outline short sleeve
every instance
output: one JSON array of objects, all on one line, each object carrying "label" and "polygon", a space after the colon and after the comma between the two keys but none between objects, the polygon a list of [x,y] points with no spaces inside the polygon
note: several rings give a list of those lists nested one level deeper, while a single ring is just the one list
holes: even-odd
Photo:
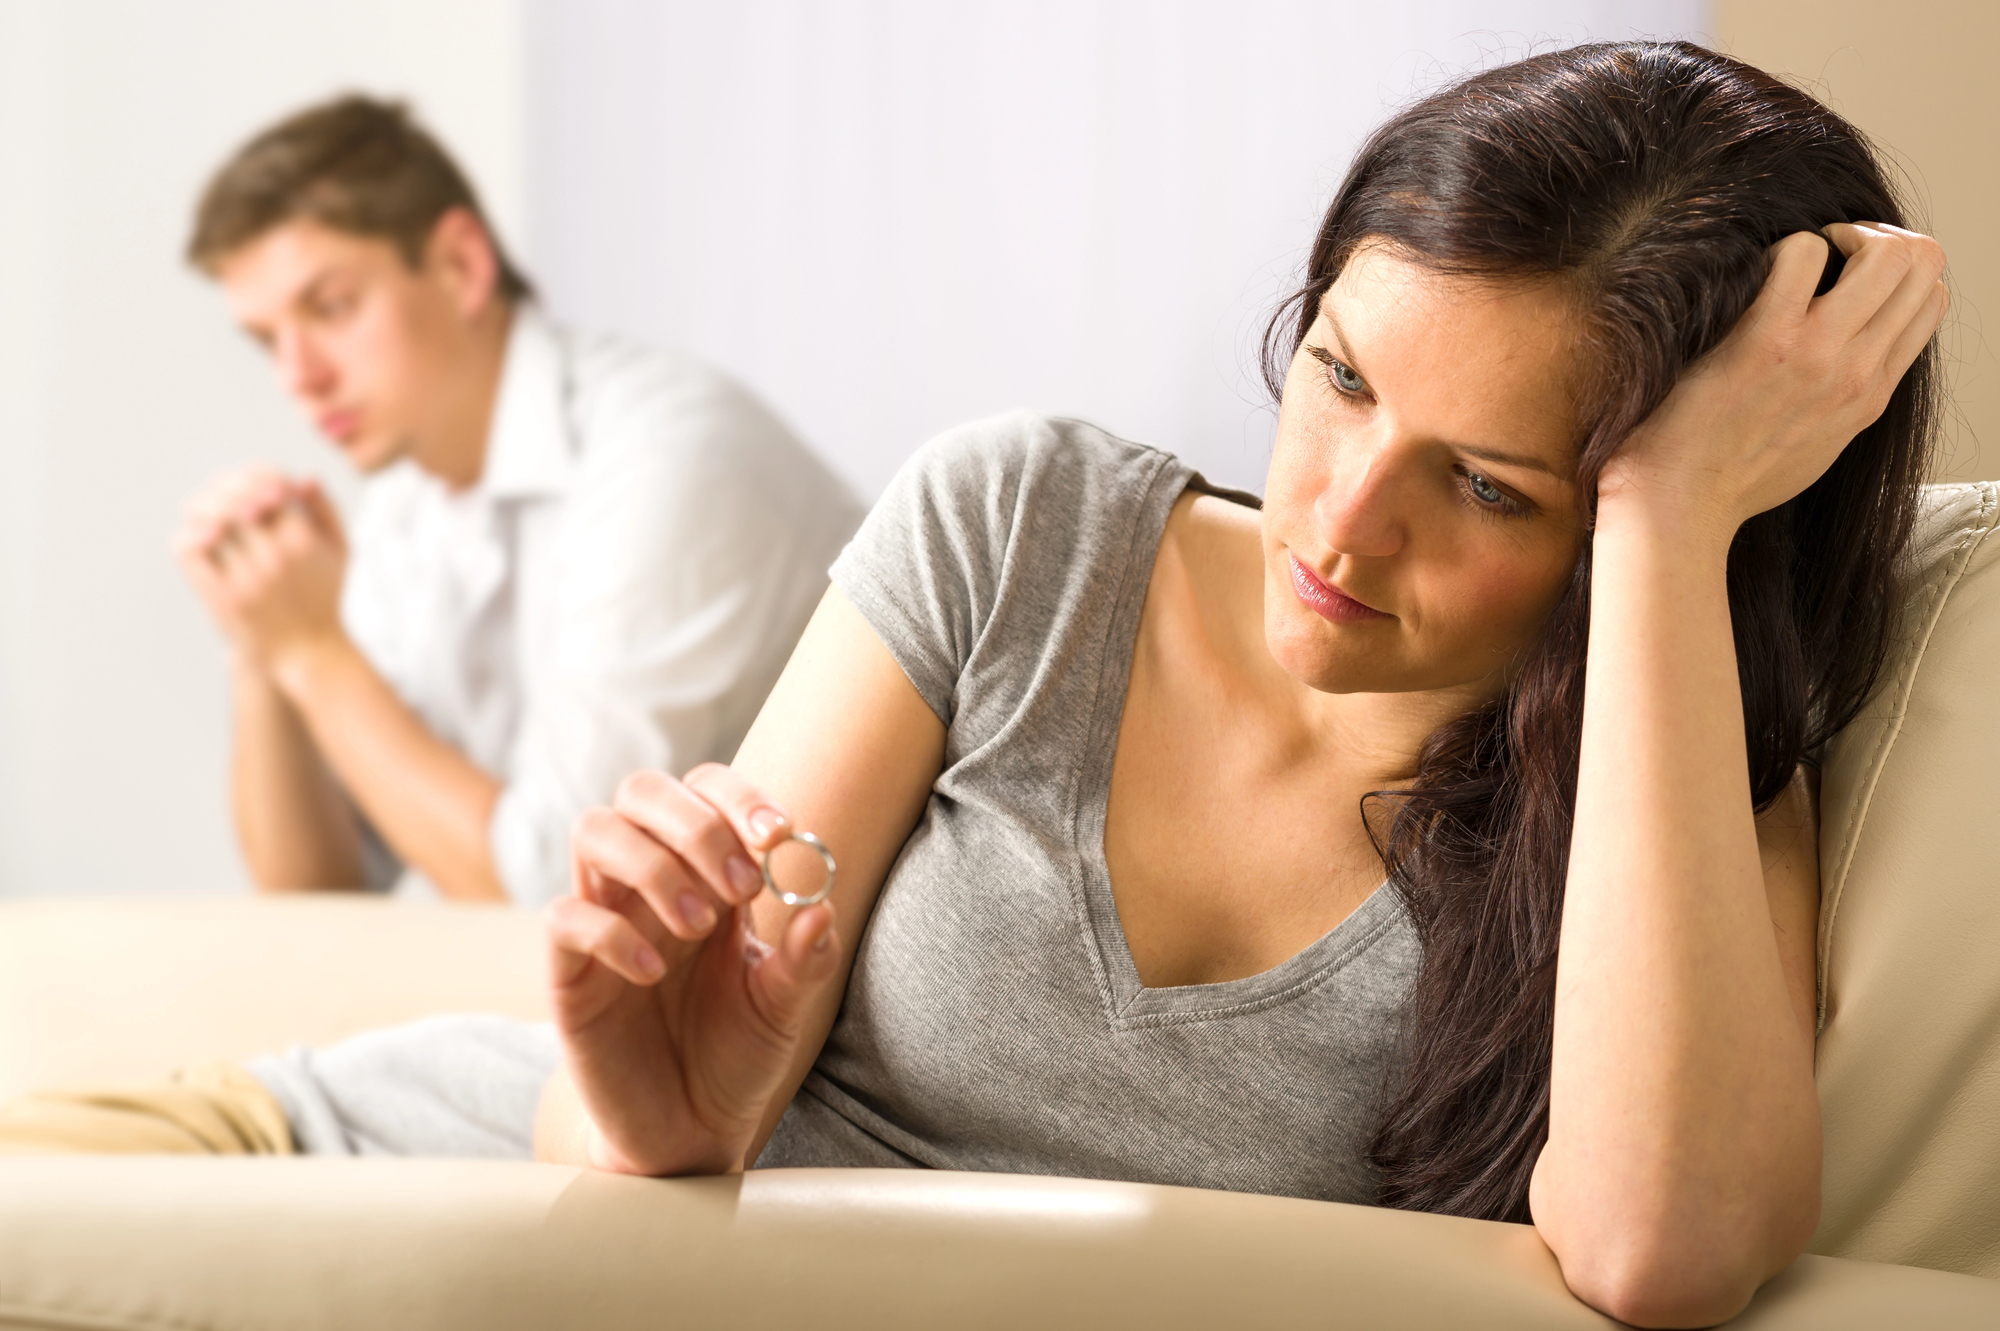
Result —
[{"label": "short sleeve", "polygon": [[1115,438],[1081,422],[1018,412],[966,425],[930,441],[904,465],[830,571],[833,581],[873,629],[931,709],[949,726],[957,715],[960,680],[997,629],[1010,636],[1033,635],[1061,620],[1087,566],[1105,558],[1124,560],[1131,552],[1119,547],[1137,514],[1164,491],[1178,492],[1192,473],[1172,455]]}]

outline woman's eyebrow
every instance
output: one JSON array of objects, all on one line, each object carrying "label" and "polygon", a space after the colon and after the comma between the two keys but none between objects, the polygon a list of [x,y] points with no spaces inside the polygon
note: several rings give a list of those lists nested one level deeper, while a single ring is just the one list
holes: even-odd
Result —
[{"label": "woman's eyebrow", "polygon": [[1319,307],[1320,313],[1326,320],[1333,333],[1336,346],[1343,364],[1357,376],[1365,381],[1367,377],[1355,360],[1337,318],[1333,312],[1328,297],[1323,297]]},{"label": "woman's eyebrow", "polygon": [[1466,445],[1452,445],[1458,452],[1479,460],[1502,465],[1537,471],[1561,479],[1554,467],[1538,457],[1512,454],[1497,450]]}]

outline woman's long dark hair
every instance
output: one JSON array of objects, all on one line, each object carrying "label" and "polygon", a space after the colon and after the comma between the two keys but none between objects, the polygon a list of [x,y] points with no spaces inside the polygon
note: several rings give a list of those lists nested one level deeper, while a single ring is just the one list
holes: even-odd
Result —
[{"label": "woman's long dark hair", "polygon": [[[1573,300],[1584,338],[1577,485],[1589,519],[1600,469],[1692,363],[1717,344],[1760,292],[1774,241],[1838,221],[1905,222],[1896,194],[1862,134],[1807,94],[1751,67],[1685,42],[1580,45],[1473,75],[1401,111],[1366,142],[1321,224],[1303,285],[1265,334],[1265,374],[1275,393],[1340,269],[1365,241],[1384,240],[1431,269],[1451,274],[1556,280]],[[1422,937],[1423,958],[1409,1008],[1408,1058],[1373,1146],[1385,1205],[1525,1222],[1530,1178],[1547,1133],[1556,957],[1578,771],[1590,586],[1587,546],[1562,599],[1501,700],[1441,727],[1424,746],[1412,783],[1375,807],[1384,858]],[[1899,602],[1899,579],[1938,412],[1935,350],[1925,350],[1876,421],[1798,498],[1743,525],[1729,552],[1727,586],[1741,683],[1753,800],[1762,810],[1790,783],[1801,760],[1855,715],[1878,680]]]}]

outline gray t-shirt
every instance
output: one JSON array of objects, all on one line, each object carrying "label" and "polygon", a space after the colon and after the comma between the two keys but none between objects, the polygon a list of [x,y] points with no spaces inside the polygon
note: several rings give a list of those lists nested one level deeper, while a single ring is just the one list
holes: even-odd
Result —
[{"label": "gray t-shirt", "polygon": [[1385,886],[1329,933],[1272,971],[1225,983],[1157,989],[1141,986],[1117,913],[1102,846],[1108,788],[1136,633],[1155,555],[1172,504],[1198,478],[1176,458],[1072,421],[1017,414],[965,426],[934,441],[906,465],[831,572],[947,729],[944,764],[921,821],[891,870],[863,936],[843,1005],[825,1047],[758,1166],[912,1166],[1121,1179],[1359,1202],[1374,1201],[1377,1184],[1365,1157],[1387,1079],[1397,1068],[1400,1020],[1419,954],[1416,936],[1397,895]]}]

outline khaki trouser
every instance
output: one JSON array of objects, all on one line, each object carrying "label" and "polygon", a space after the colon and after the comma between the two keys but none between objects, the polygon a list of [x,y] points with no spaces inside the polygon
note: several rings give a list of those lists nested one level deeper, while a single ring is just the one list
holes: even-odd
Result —
[{"label": "khaki trouser", "polygon": [[239,1065],[209,1061],[180,1070],[164,1082],[114,1090],[36,1093],[0,1106],[0,1155],[87,1154],[179,1154],[290,1155],[296,1152],[285,1111],[262,1083]]}]

